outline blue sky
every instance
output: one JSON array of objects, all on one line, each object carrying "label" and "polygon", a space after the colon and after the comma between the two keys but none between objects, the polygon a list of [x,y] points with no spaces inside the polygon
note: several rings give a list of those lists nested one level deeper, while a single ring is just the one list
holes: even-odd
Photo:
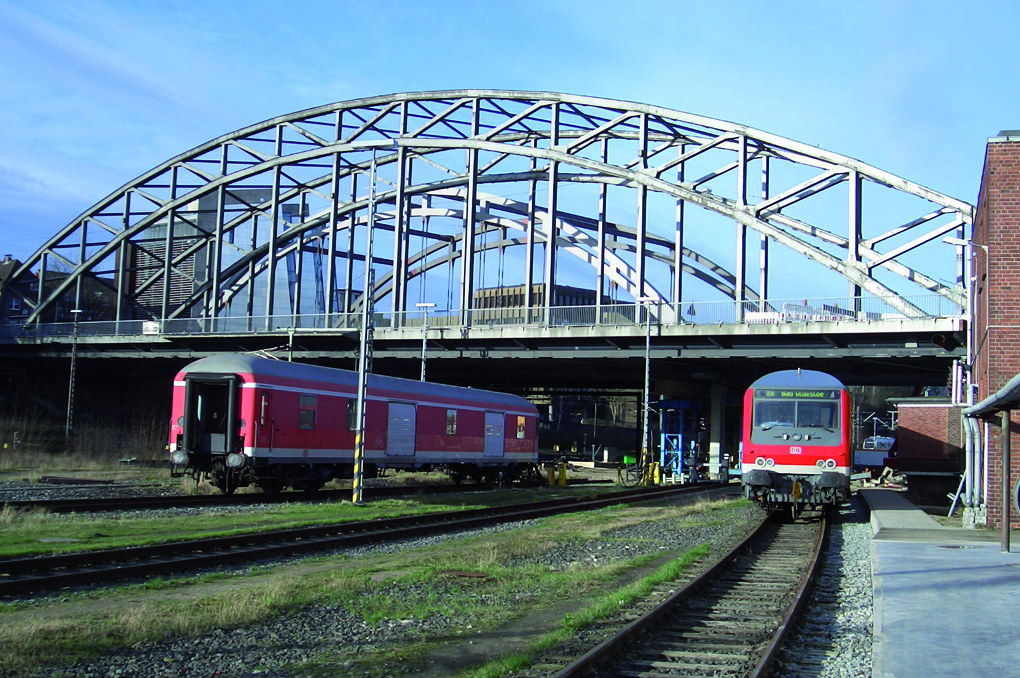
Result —
[{"label": "blue sky", "polygon": [[986,140],[1002,129],[1020,128],[1014,40],[1015,9],[1007,2],[799,2],[567,1],[479,2],[241,1],[0,0],[0,251],[24,258],[86,208],[153,166],[204,141],[270,117],[334,101],[402,91],[472,88],[560,91],[644,102],[741,123],[856,158],[957,198],[976,203]]}]

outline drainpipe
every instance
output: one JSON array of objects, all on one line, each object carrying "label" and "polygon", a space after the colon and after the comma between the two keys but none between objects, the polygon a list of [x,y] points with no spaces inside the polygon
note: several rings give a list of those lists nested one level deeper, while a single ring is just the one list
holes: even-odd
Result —
[{"label": "drainpipe", "polygon": [[977,453],[976,455],[977,423],[975,419],[971,417],[963,417],[966,439],[965,437],[966,459],[964,504],[966,508],[974,510],[977,505],[975,487]]}]

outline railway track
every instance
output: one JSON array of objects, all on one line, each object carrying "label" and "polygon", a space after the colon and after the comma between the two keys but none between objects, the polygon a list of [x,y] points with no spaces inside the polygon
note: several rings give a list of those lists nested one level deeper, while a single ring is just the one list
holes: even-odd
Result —
[{"label": "railway track", "polygon": [[[241,506],[258,504],[325,503],[351,500],[351,489],[313,492],[285,492],[277,494],[187,495],[62,499],[0,500],[0,506],[18,510],[42,509],[54,513],[76,513],[223,506]],[[365,493],[373,497],[396,497],[400,496],[485,491],[492,490],[487,485],[444,485],[382,486],[366,488]],[[612,482],[595,480],[576,479],[567,482],[572,486]]]},{"label": "railway track", "polygon": [[345,523],[127,548],[77,552],[57,555],[0,560],[0,596],[24,595],[50,589],[130,579],[141,579],[170,573],[191,572],[205,568],[397,540],[488,525],[543,517],[560,513],[590,510],[623,503],[633,503],[717,489],[719,485],[707,485],[633,490],[598,496],[572,498],[483,509],[464,510],[398,518]]},{"label": "railway track", "polygon": [[768,675],[769,666],[806,595],[807,589],[818,568],[825,531],[824,517],[790,523],[765,521],[754,534],[710,568],[612,636],[555,673],[556,678],[575,678],[586,676],[639,678],[694,677],[761,678]]}]

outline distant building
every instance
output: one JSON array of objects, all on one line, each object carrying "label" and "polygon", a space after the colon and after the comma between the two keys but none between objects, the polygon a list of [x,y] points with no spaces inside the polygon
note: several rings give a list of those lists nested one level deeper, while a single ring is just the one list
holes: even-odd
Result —
[{"label": "distant building", "polygon": [[[526,323],[541,320],[545,301],[545,283],[532,284],[530,311],[525,310],[527,286],[523,285],[483,288],[476,290],[473,295],[472,308],[472,320],[478,322],[488,322],[500,324]],[[589,289],[558,285],[554,287],[551,304],[556,320],[560,324],[595,324],[596,291]],[[611,300],[603,294],[602,304],[612,304]],[[570,309],[583,309],[585,310],[571,313]]]},{"label": "distant building", "polygon": [[14,272],[22,266],[22,262],[13,258],[11,254],[6,254],[0,264],[0,286],[2,302],[0,309],[0,324],[15,323],[25,320],[32,310],[28,300],[37,298],[39,282],[35,274],[29,271],[22,274],[13,280]]}]

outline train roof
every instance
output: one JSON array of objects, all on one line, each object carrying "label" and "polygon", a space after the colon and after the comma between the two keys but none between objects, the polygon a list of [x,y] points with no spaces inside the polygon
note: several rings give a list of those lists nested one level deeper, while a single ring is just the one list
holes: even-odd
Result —
[{"label": "train roof", "polygon": [[[185,366],[178,374],[196,373],[215,374],[230,373],[251,374],[257,378],[272,377],[303,380],[351,386],[357,386],[357,372],[344,369],[269,359],[247,354],[221,354],[200,359]],[[370,390],[398,391],[413,396],[438,396],[478,401],[483,399],[487,404],[523,406],[534,410],[533,405],[523,397],[499,392],[378,375],[368,374],[368,386]]]},{"label": "train roof", "polygon": [[768,387],[792,387],[826,389],[845,389],[844,384],[834,377],[826,373],[818,371],[800,369],[802,370],[786,370],[770,373],[756,380],[749,388]]}]

